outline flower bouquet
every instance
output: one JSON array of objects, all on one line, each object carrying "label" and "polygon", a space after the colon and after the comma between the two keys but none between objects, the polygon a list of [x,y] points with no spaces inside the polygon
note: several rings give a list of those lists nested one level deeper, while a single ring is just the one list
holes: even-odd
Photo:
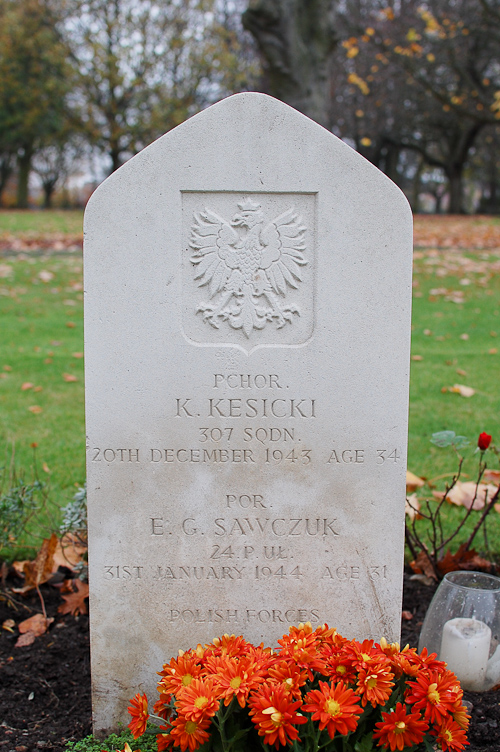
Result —
[{"label": "flower bouquet", "polygon": [[208,752],[242,752],[285,747],[297,752],[370,752],[376,749],[460,752],[468,742],[465,734],[469,720],[462,702],[462,690],[456,677],[436,656],[405,647],[402,651],[397,643],[348,640],[326,625],[314,629],[307,623],[291,628],[280,641],[278,650],[253,645],[240,636],[224,635],[207,645],[183,652],[162,667],[158,689],[160,696],[150,717],[146,695],[137,694],[131,701],[129,726],[135,739],[145,733],[149,719],[160,725],[156,731],[159,752],[175,747],[192,752],[202,746]]}]

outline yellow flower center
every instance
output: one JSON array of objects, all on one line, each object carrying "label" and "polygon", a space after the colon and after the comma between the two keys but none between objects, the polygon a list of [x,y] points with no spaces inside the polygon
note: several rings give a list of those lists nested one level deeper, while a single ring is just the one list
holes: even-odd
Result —
[{"label": "yellow flower center", "polygon": [[406,724],[402,721],[400,721],[395,723],[395,728],[394,732],[395,734],[399,734],[404,733],[404,732],[406,728]]},{"label": "yellow flower center", "polygon": [[366,683],[369,688],[373,688],[376,687],[377,683],[377,675],[372,675],[370,676],[369,676],[367,681]]},{"label": "yellow flower center", "polygon": [[238,676],[231,679],[230,683],[230,687],[233,689],[237,689],[241,686],[242,681],[241,677]]},{"label": "yellow flower center", "polygon": [[361,658],[362,656],[363,661],[368,662],[371,660],[371,656],[363,652]]},{"label": "yellow flower center", "polygon": [[185,732],[188,734],[192,734],[196,731],[197,727],[197,723],[191,720],[188,720],[185,725]]},{"label": "yellow flower center", "polygon": [[293,682],[292,678],[288,677],[290,678],[288,678],[284,680],[284,684],[288,685],[288,687],[292,687],[293,686]]},{"label": "yellow flower center", "polygon": [[271,720],[275,726],[280,726],[282,722],[283,716],[281,712],[277,711],[276,711],[271,714]]},{"label": "yellow flower center", "polygon": [[193,680],[193,676],[190,674],[185,674],[182,679],[182,685],[185,686],[189,686]]},{"label": "yellow flower center", "polygon": [[450,743],[453,741],[453,735],[449,729],[445,729],[443,733],[447,742]]},{"label": "yellow flower center", "polygon": [[194,704],[196,708],[201,709],[205,707],[208,703],[209,701],[207,697],[203,696],[200,696],[195,699]]},{"label": "yellow flower center", "polygon": [[430,702],[435,704],[439,703],[440,699],[440,695],[438,691],[437,690],[437,683],[433,683],[429,685],[429,686],[427,695]]},{"label": "yellow flower center", "polygon": [[326,702],[326,710],[330,715],[335,716],[339,714],[340,710],[340,706],[338,702],[334,700],[331,699]]},{"label": "yellow flower center", "polygon": [[342,665],[338,665],[336,669],[336,672],[343,675],[344,674],[346,673],[346,667]]}]

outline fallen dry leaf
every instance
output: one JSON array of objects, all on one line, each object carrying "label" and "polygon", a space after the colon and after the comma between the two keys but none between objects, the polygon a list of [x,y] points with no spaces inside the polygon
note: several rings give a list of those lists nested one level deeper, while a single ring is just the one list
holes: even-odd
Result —
[{"label": "fallen dry leaf", "polygon": [[491,562],[479,556],[475,550],[465,550],[465,544],[462,544],[454,555],[448,550],[443,557],[439,560],[438,565],[439,570],[443,575],[456,570],[472,570],[491,571],[492,567]]},{"label": "fallen dry leaf", "polygon": [[469,334],[465,333],[464,333],[460,335],[460,339],[463,340],[468,340],[469,338]]},{"label": "fallen dry leaf", "polygon": [[419,355],[412,355],[411,358],[411,360],[416,361],[421,361],[423,360],[423,356]]},{"label": "fallen dry leaf", "polygon": [[474,389],[465,385],[457,384],[452,385],[454,386],[448,387],[444,387],[440,390],[443,392],[448,392],[460,394],[462,396],[467,398],[472,396],[476,393]]},{"label": "fallen dry leaf", "polygon": [[437,577],[434,571],[431,563],[427,555],[424,551],[421,551],[417,557],[414,561],[410,562],[410,566],[413,571],[417,574],[423,575],[430,580],[436,581]]},{"label": "fallen dry leaf", "polygon": [[73,584],[76,589],[76,593],[75,591],[67,595],[61,595],[65,603],[60,605],[58,609],[58,613],[65,614],[69,613],[75,616],[79,614],[87,614],[87,609],[85,601],[89,593],[89,585],[78,580],[73,580]]},{"label": "fallen dry leaf", "polygon": [[13,629],[15,626],[15,621],[12,619],[6,619],[2,624],[2,628],[12,633],[13,633]]},{"label": "fallen dry leaf", "polygon": [[75,535],[71,533],[66,533],[58,542],[54,554],[54,566],[56,570],[60,566],[72,568],[82,561],[87,551],[87,546],[85,542],[80,539]]},{"label": "fallen dry leaf", "polygon": [[84,357],[84,353],[82,352],[75,352],[71,355],[75,358],[77,358],[79,359]]},{"label": "fallen dry leaf", "polygon": [[498,349],[496,348],[491,348],[488,350],[488,354],[492,354],[493,355],[498,353]]},{"label": "fallen dry leaf", "polygon": [[421,478],[417,476],[413,473],[407,469],[406,474],[406,491],[409,493],[413,493],[416,489],[425,485],[425,481]]},{"label": "fallen dry leaf", "polygon": [[[461,481],[457,481],[453,488],[447,494],[446,499],[448,502],[458,506],[464,506],[467,510],[472,506],[473,510],[480,510],[485,506],[486,498],[490,501],[497,490],[497,487],[491,484],[484,484],[480,483],[476,490],[476,483],[471,481],[463,483]],[[436,499],[440,500],[444,498],[444,492],[438,492],[434,491],[433,495]]]},{"label": "fallen dry leaf", "polygon": [[35,386],[33,390],[33,391],[38,393],[39,392],[43,391],[43,387],[41,386]]},{"label": "fallen dry leaf", "polygon": [[71,328],[75,328],[76,326],[76,325],[74,322],[70,321],[67,322],[66,323],[66,327]]},{"label": "fallen dry leaf", "polygon": [[34,384],[30,382],[24,382],[21,386],[21,390],[24,391],[26,391],[33,388],[34,386]]},{"label": "fallen dry leaf", "polygon": [[23,647],[28,646],[34,643],[36,636],[32,630],[20,635],[14,647]]},{"label": "fallen dry leaf", "polygon": [[47,270],[41,270],[38,275],[38,277],[42,282],[47,283],[53,279],[55,275],[51,272]]},{"label": "fallen dry leaf", "polygon": [[23,562],[22,572],[25,577],[25,585],[21,588],[13,588],[13,592],[24,593],[46,582],[51,576],[53,572],[53,558],[58,542],[57,534],[53,533],[49,539],[44,539],[42,546],[37,555],[36,559],[32,562],[28,561]]},{"label": "fallen dry leaf", "polygon": [[402,613],[402,619],[406,621],[411,621],[409,620],[413,619],[413,614],[412,612],[407,610],[403,610]]},{"label": "fallen dry leaf", "polygon": [[43,471],[48,474],[51,472],[46,462],[44,462],[42,466]]},{"label": "fallen dry leaf", "polygon": [[15,644],[15,647],[23,647],[31,645],[37,637],[45,633],[50,625],[55,619],[51,617],[47,618],[40,614],[35,614],[34,616],[22,622],[18,626],[20,636]]},{"label": "fallen dry leaf", "polygon": [[12,371],[12,367],[9,365],[4,365],[3,368],[4,371],[8,371],[8,372]]},{"label": "fallen dry leaf", "polygon": [[79,380],[78,379],[74,374],[64,373],[63,374],[63,379],[67,382],[76,382]]},{"label": "fallen dry leaf", "polygon": [[421,515],[419,513],[420,507],[420,503],[415,492],[410,497],[406,498],[405,503],[405,513],[412,521],[415,519],[421,519]]},{"label": "fallen dry leaf", "polygon": [[483,473],[483,478],[486,482],[499,484],[500,482],[500,471],[496,470],[485,469],[484,474]]},{"label": "fallen dry leaf", "polygon": [[54,620],[52,617],[48,618],[44,617],[43,614],[35,614],[35,615],[19,623],[18,628],[21,634],[31,631],[37,636],[45,633],[50,625]]},{"label": "fallen dry leaf", "polygon": [[43,408],[37,405],[33,405],[33,406],[28,407],[28,410],[35,414],[40,414],[42,411],[43,413]]},{"label": "fallen dry leaf", "polygon": [[467,372],[465,370],[461,369],[457,369],[456,372],[458,375],[463,376],[467,376]]}]

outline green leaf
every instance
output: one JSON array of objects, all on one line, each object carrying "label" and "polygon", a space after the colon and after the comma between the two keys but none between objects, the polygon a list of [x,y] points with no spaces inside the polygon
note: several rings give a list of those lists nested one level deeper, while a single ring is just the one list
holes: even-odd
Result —
[{"label": "green leaf", "polygon": [[453,442],[453,444],[457,449],[462,448],[470,444],[470,442],[468,438],[464,436],[456,436]]},{"label": "green leaf", "polygon": [[371,752],[374,750],[372,733],[368,733],[360,740],[356,742],[354,748],[355,752]]},{"label": "green leaf", "polygon": [[441,431],[432,434],[431,442],[437,446],[442,447],[450,446],[454,444],[454,440],[456,436],[455,431]]}]

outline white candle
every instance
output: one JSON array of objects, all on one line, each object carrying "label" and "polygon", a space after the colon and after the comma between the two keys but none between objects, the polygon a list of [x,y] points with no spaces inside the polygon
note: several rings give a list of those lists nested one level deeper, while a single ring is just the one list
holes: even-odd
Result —
[{"label": "white candle", "polygon": [[491,630],[486,624],[478,620],[469,618],[455,618],[446,622],[444,626],[439,658],[447,663],[450,670],[454,672],[464,688],[473,691],[481,691],[484,687],[487,665],[489,656],[491,636]]}]

